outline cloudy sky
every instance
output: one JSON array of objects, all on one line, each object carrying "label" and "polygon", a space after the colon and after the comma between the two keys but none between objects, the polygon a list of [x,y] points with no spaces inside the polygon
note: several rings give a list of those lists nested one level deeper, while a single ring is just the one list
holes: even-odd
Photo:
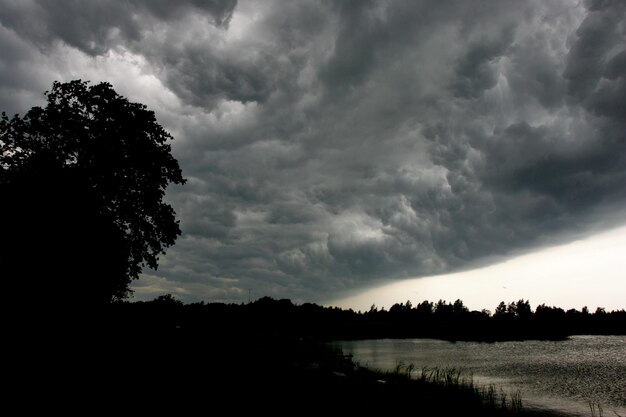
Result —
[{"label": "cloudy sky", "polygon": [[585,238],[626,224],[626,3],[622,0],[475,0],[302,1],[189,0],[0,0],[0,109],[13,114],[44,103],[42,94],[56,80],[109,81],[119,93],[154,110],[160,123],[174,135],[173,150],[189,183],[170,189],[167,197],[180,217],[183,235],[162,259],[158,271],[147,270],[135,286],[137,300],[169,292],[186,301],[244,301],[266,295],[304,301],[325,302],[391,282],[486,267],[523,254]]}]

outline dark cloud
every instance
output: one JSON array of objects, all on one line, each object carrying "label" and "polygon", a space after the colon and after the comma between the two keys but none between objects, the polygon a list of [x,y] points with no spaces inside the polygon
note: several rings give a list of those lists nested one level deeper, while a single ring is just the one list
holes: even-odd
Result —
[{"label": "dark cloud", "polygon": [[151,64],[167,68],[165,82],[184,98],[195,104],[201,105],[224,97],[244,101],[261,100],[267,96],[269,86],[262,85],[262,79],[254,66],[259,62],[247,62],[234,56],[219,56],[212,47],[207,47],[205,38],[200,43],[180,45],[155,43],[153,39],[171,35],[170,29],[174,28],[178,33],[193,32],[193,26],[188,26],[189,20],[197,19],[197,23],[215,27],[217,32],[226,30],[237,4],[237,0],[189,0],[172,2],[158,0],[98,1],[61,0],[57,1],[27,0],[23,2],[5,2],[0,20],[3,26],[32,41],[42,50],[50,50],[58,41],[90,55],[102,55],[115,48],[123,48],[151,57]]},{"label": "dark cloud", "polygon": [[507,80],[511,89],[513,89],[518,101],[536,100],[548,111],[556,109],[563,105],[563,100],[565,99],[566,83],[560,72],[559,56],[555,52],[550,45],[551,39],[544,33],[535,33],[524,43],[510,45],[510,66]]},{"label": "dark cloud", "polygon": [[337,5],[336,10],[339,25],[333,47],[333,55],[320,70],[320,77],[326,82],[343,90],[354,86],[364,81],[368,73],[373,67],[378,55],[382,54],[389,39],[388,28],[385,21],[386,11],[382,10],[376,14],[374,2],[364,1],[360,2],[341,2]]},{"label": "dark cloud", "polygon": [[[569,93],[578,100],[584,100],[594,95],[602,80],[613,80],[624,77],[624,72],[620,72],[620,60],[619,56],[625,49],[624,17],[626,13],[626,5],[622,2],[594,1],[589,3],[590,8],[589,12],[576,31],[576,39],[569,52],[566,66],[563,76],[568,81]],[[602,89],[606,93],[611,89]]]},{"label": "dark cloud", "polygon": [[494,38],[487,37],[479,39],[468,46],[467,50],[457,62],[455,70],[455,79],[453,82],[453,91],[456,96],[464,98],[477,98],[486,90],[493,88],[497,83],[499,74],[495,63],[506,51],[514,39],[514,26],[508,26],[501,29]]},{"label": "dark cloud", "polygon": [[381,1],[343,2],[211,1],[1,2],[0,44],[4,49],[0,71],[0,105],[21,109],[56,78],[111,77],[122,93],[150,105],[175,136],[174,151],[189,181],[186,186],[170,190],[168,197],[180,216],[183,236],[164,258],[158,271],[148,271],[137,285],[138,295],[148,297],[166,290],[186,299],[240,301],[264,295],[317,302],[385,280],[428,275],[466,268],[610,226],[609,218],[620,222],[626,182],[625,122],[626,70],[624,1],[594,1],[581,4],[570,1]]},{"label": "dark cloud", "polygon": [[3,10],[0,21],[3,26],[10,28],[32,40],[42,47],[56,41],[61,41],[78,48],[89,54],[101,54],[119,43],[126,43],[140,40],[156,21],[161,23],[179,19],[188,14],[195,13],[202,13],[208,21],[218,26],[227,26],[237,3],[237,0],[186,0],[171,2],[163,0],[97,1],[63,0],[52,1],[40,0],[25,0],[20,2],[2,1]]},{"label": "dark cloud", "polygon": [[222,54],[201,44],[194,44],[183,48],[169,49],[165,46],[155,47],[159,55],[150,58],[165,69],[166,76],[165,81],[181,98],[194,105],[205,107],[212,107],[214,103],[222,99],[227,99],[242,102],[261,102],[266,100],[273,89],[272,58],[262,53],[255,53],[253,57],[242,57],[238,55]]}]

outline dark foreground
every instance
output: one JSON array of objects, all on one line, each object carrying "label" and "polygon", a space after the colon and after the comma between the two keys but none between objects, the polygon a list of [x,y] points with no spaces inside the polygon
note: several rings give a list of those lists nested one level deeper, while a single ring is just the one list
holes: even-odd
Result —
[{"label": "dark foreground", "polygon": [[536,413],[509,404],[503,409],[498,399],[490,404],[471,390],[453,383],[447,385],[407,379],[403,374],[382,374],[359,368],[340,353],[310,339],[259,333],[243,335],[236,330],[211,336],[178,328],[168,329],[115,329],[104,327],[97,330],[71,329],[37,329],[11,341],[7,355],[9,372],[4,375],[10,386],[6,399],[16,402],[21,415],[39,411],[88,414],[103,413],[125,414],[132,412],[184,415],[193,413],[216,414],[270,413],[274,415],[325,415],[339,413],[374,415],[392,415],[396,413],[429,416],[466,416],[551,415],[546,412]]},{"label": "dark foreground", "polygon": [[559,415],[523,408],[524,399],[508,396],[504,402],[498,390],[488,392],[460,383],[454,374],[444,373],[434,378],[408,379],[406,373],[382,374],[359,368],[352,361],[322,342],[330,340],[375,337],[429,337],[452,340],[475,340],[486,341],[537,338],[561,338],[591,329],[600,334],[623,334],[625,312],[579,312],[543,307],[532,313],[527,302],[522,300],[501,308],[492,316],[482,312],[468,312],[459,300],[453,304],[424,302],[414,308],[408,304],[394,306],[387,312],[374,309],[361,313],[307,304],[296,306],[288,300],[261,299],[244,305],[208,304],[201,303],[184,305],[169,295],[150,302],[112,304],[103,309],[61,308],[53,302],[36,305],[33,310],[20,305],[12,309],[3,337],[4,365],[3,369],[4,395],[20,414],[45,413],[116,414],[133,412],[184,415],[193,413],[299,415],[321,415],[341,413],[372,415],[391,415],[398,413],[425,416],[458,416]]}]

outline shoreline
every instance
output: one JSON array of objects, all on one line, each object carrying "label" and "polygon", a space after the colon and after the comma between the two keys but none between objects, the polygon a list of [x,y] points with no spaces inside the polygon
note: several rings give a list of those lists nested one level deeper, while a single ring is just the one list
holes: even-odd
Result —
[{"label": "shoreline", "polygon": [[[465,387],[454,380],[455,375],[442,373],[434,380],[408,378],[403,372],[379,372],[358,366],[349,355],[316,340],[277,335],[257,334],[248,335],[208,334],[182,331],[164,332],[131,332],[119,334],[92,331],[87,339],[83,335],[65,336],[47,343],[55,348],[29,362],[27,375],[34,381],[48,381],[51,397],[66,410],[81,395],[91,403],[109,406],[131,394],[138,402],[147,397],[155,400],[158,408],[192,410],[205,408],[217,410],[234,407],[241,412],[269,411],[276,415],[293,415],[306,410],[308,414],[324,414],[331,410],[340,412],[374,414],[411,413],[420,416],[453,416],[478,415],[485,416],[572,417],[576,415],[545,408],[526,407],[521,397],[521,408],[509,403],[503,408],[496,397],[487,401],[478,395],[475,386]],[[63,375],[67,382],[61,384],[52,382],[53,375]]]}]

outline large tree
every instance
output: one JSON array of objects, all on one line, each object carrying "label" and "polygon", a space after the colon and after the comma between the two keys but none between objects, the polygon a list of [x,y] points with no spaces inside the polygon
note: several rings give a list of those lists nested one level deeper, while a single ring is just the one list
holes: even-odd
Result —
[{"label": "large tree", "polygon": [[78,80],[65,83],[54,82],[51,91],[44,93],[48,104],[44,107],[34,107],[23,116],[8,117],[4,112],[0,121],[0,218],[2,230],[0,253],[3,287],[12,299],[100,304],[128,296],[131,280],[137,278],[143,267],[157,268],[159,257],[181,233],[173,208],[163,200],[169,183],[181,184],[185,182],[178,164],[172,155],[169,142],[172,138],[156,120],[154,112],[117,94],[108,82],[94,85]]}]

